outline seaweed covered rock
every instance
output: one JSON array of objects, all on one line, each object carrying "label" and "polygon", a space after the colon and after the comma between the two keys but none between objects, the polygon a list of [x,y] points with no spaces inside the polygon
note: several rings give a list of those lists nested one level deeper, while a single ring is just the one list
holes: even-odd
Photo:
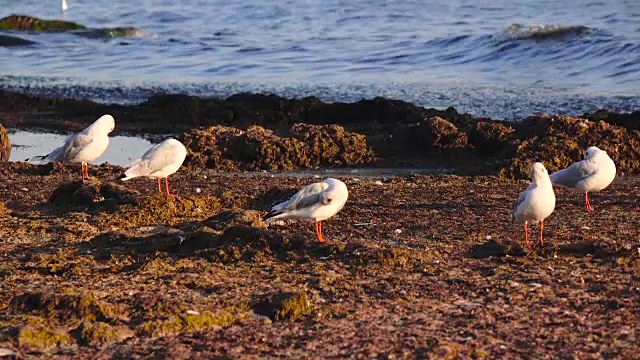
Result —
[{"label": "seaweed covered rock", "polygon": [[463,149],[468,147],[466,133],[459,131],[456,125],[438,116],[435,116],[426,118],[415,124],[401,127],[396,130],[393,135],[393,141],[397,146],[405,151],[420,151],[426,154],[435,154],[456,149]]},{"label": "seaweed covered rock", "polygon": [[640,131],[631,130],[602,121],[592,121],[585,119],[559,115],[550,117],[546,116],[531,117],[524,122],[531,128],[532,135],[521,143],[513,157],[508,162],[507,166],[500,171],[500,175],[505,177],[528,178],[530,164],[535,161],[542,161],[550,172],[561,169],[583,158],[584,151],[590,146],[597,146],[608,153],[615,163],[619,172],[626,173],[640,173]]},{"label": "seaweed covered rock", "polygon": [[[0,29],[14,30],[19,31],[52,32],[74,31],[74,34],[89,38],[110,38],[115,37],[138,36],[142,33],[140,29],[133,27],[99,28],[88,28],[80,24],[72,22],[59,20],[47,20],[25,15],[11,15],[0,19]],[[8,36],[7,39],[0,38],[0,45],[7,42],[10,46],[34,44],[34,42],[17,38],[10,39]]]},{"label": "seaweed covered rock", "polygon": [[515,138],[515,129],[499,122],[477,121],[474,125],[472,129],[469,133],[469,142],[478,152],[484,155],[491,155],[499,153],[504,150],[508,143]]},{"label": "seaweed covered rock", "polygon": [[54,190],[49,199],[50,202],[58,206],[88,206],[100,202],[105,202],[105,204],[120,204],[132,202],[137,193],[131,191],[121,185],[113,183],[105,183],[95,182],[86,184],[81,181],[75,181],[64,183]]},{"label": "seaweed covered rock", "polygon": [[233,209],[229,210],[225,210],[207,220],[206,223],[210,228],[221,231],[231,226],[240,225],[245,225],[247,226],[266,229],[266,224],[262,218],[262,214],[259,212],[254,210]]},{"label": "seaweed covered rock", "polygon": [[221,203],[219,198],[211,196],[173,197],[162,194],[158,194],[153,196],[140,196],[135,198],[132,202],[123,204],[113,212],[95,219],[96,223],[103,223],[136,226],[159,224],[170,225],[176,224],[186,217],[191,218],[205,218],[217,214],[221,208]]},{"label": "seaweed covered rock", "polygon": [[103,322],[84,321],[71,333],[77,338],[81,344],[96,347],[101,347],[109,345],[118,341],[130,335],[130,331],[127,331],[121,327],[113,326]]},{"label": "seaweed covered rock", "polygon": [[350,166],[366,164],[372,162],[374,158],[372,151],[367,147],[366,138],[362,135],[345,131],[342,127],[335,125],[316,126],[304,124],[295,124],[290,131],[291,137],[280,137],[270,130],[257,126],[251,126],[246,131],[226,126],[215,126],[204,129],[197,129],[183,135],[180,139],[190,151],[185,162],[189,165],[228,170],[242,169],[247,170],[269,169],[274,170],[286,170],[302,168],[313,168],[321,166]]},{"label": "seaweed covered rock", "polygon": [[72,22],[57,20],[45,20],[29,16],[21,15],[11,15],[0,19],[0,29],[31,31],[65,31],[85,29],[87,28],[82,25]]},{"label": "seaweed covered rock", "polygon": [[1,124],[0,126],[0,162],[8,161],[10,157],[11,153],[11,143],[6,130]]},{"label": "seaweed covered rock", "polygon": [[635,111],[631,113],[618,113],[603,109],[592,113],[586,113],[583,117],[590,120],[595,121],[601,120],[611,124],[621,126],[631,130],[640,130],[640,111]]},{"label": "seaweed covered rock", "polygon": [[94,298],[91,294],[85,295],[48,293],[38,292],[29,292],[23,294],[14,296],[9,303],[9,310],[14,313],[21,314],[37,314],[50,319],[55,319],[62,324],[79,320],[96,321],[112,321],[116,312],[112,306],[103,303]]},{"label": "seaweed covered rock", "polygon": [[309,158],[307,167],[315,167],[338,166],[366,164],[372,162],[374,157],[372,152],[367,145],[366,137],[362,135],[346,131],[342,126],[334,125],[326,125],[320,126],[300,123],[295,125],[290,129],[292,136],[303,142],[309,149]]},{"label": "seaweed covered rock", "polygon": [[45,351],[57,347],[65,347],[72,346],[74,343],[73,339],[70,334],[64,331],[55,329],[42,325],[40,326],[28,325],[20,329],[18,336],[18,343],[21,347],[25,347],[31,351]]},{"label": "seaweed covered rock", "polygon": [[265,294],[258,299],[253,306],[253,312],[260,315],[269,317],[272,321],[293,320],[297,320],[312,315],[313,307],[308,294],[305,292],[294,293],[282,292],[272,294]]}]

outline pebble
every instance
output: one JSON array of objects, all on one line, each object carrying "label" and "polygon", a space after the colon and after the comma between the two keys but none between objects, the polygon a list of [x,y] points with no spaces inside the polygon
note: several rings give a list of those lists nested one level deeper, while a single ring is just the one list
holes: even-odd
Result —
[{"label": "pebble", "polygon": [[204,175],[204,179],[207,179],[207,175]]},{"label": "pebble", "polygon": [[5,348],[0,348],[0,357],[9,356],[13,356],[17,355],[17,353],[9,349]]},{"label": "pebble", "polygon": [[321,177],[320,176],[316,174],[317,175],[312,176],[317,179]]},{"label": "pebble", "polygon": [[402,232],[402,230],[400,229],[395,229],[394,232],[396,234],[401,234]]},{"label": "pebble", "polygon": [[202,189],[201,191],[201,188],[196,188],[195,191],[197,194],[201,193]]},{"label": "pebble", "polygon": [[186,310],[186,313],[190,315],[199,315],[200,313],[198,311],[190,310]]},{"label": "pebble", "polygon": [[485,238],[487,240],[491,240],[492,239],[491,235],[486,235]]},{"label": "pebble", "polygon": [[383,185],[383,183],[379,180],[378,180],[374,182],[374,184],[379,185]]}]

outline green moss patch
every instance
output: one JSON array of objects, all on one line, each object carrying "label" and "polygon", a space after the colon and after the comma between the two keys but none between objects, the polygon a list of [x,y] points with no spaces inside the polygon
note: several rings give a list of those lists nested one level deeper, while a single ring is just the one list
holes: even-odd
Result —
[{"label": "green moss patch", "polygon": [[79,340],[80,344],[89,346],[100,347],[114,343],[120,340],[123,336],[123,332],[119,327],[115,327],[103,322],[95,322],[85,321],[76,329],[73,332]]},{"label": "green moss patch", "polygon": [[182,314],[172,315],[167,319],[149,321],[141,324],[137,329],[137,334],[156,337],[196,331],[207,331],[216,330],[230,326],[238,320],[233,310],[224,310],[216,313],[206,311],[201,313],[190,313],[186,312]]},{"label": "green moss patch", "polygon": [[59,347],[70,346],[74,344],[73,338],[66,332],[46,327],[42,327],[26,326],[21,329],[18,336],[18,341],[19,345],[33,351],[45,351],[52,348]]}]

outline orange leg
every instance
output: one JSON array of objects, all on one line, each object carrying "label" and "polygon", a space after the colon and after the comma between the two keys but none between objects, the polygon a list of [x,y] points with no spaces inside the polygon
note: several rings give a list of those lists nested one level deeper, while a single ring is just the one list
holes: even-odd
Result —
[{"label": "orange leg", "polygon": [[527,223],[524,224],[525,238],[525,247],[531,250],[532,246],[528,239],[528,228]]},{"label": "orange leg", "polygon": [[88,171],[88,165],[84,163],[81,163],[81,166],[82,180],[84,183],[85,179],[87,179],[89,178]]},{"label": "orange leg", "polygon": [[585,196],[586,210],[589,211],[593,211],[593,209],[588,198],[588,192],[585,192]]},{"label": "orange leg", "polygon": [[158,188],[159,192],[162,193],[161,180],[161,178],[157,178]]},{"label": "orange leg", "polygon": [[169,188],[168,182],[168,178],[169,177],[165,178],[166,191],[167,195],[168,195],[172,196],[177,197],[177,194],[174,194],[170,193]]},{"label": "orange leg", "polygon": [[544,223],[543,219],[540,223],[540,242],[542,248],[544,246],[543,235]]},{"label": "orange leg", "polygon": [[327,241],[323,238],[322,233],[322,226],[321,222],[316,222],[316,232],[318,237],[318,241],[321,243],[325,243],[323,242]]}]

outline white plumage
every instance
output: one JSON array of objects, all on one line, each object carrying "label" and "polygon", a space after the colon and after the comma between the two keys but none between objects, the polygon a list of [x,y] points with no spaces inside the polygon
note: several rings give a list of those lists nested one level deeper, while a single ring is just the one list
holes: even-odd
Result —
[{"label": "white plumage", "polygon": [[66,139],[63,145],[57,148],[50,153],[44,156],[37,156],[26,160],[29,161],[59,162],[68,163],[82,163],[82,176],[83,180],[89,176],[87,163],[96,159],[102,155],[109,145],[109,139],[108,134],[114,130],[115,126],[115,119],[110,115],[103,115],[92,124],[81,132],[73,135]]},{"label": "white plumage", "polygon": [[322,235],[322,228],[321,221],[328,219],[340,211],[345,204],[348,198],[348,190],[346,186],[342,181],[332,178],[328,178],[320,182],[311,184],[306,186],[299,191],[288,200],[272,207],[270,214],[266,217],[266,222],[272,222],[281,219],[291,219],[316,222],[316,232],[321,243],[325,241]]},{"label": "white plumage", "polygon": [[537,162],[531,165],[530,174],[532,181],[526,190],[520,193],[512,213],[513,218],[516,222],[524,224],[526,246],[531,247],[528,238],[528,223],[540,223],[540,242],[543,247],[543,238],[544,220],[554,211],[556,200],[551,181],[548,172],[542,163]]},{"label": "white plumage", "polygon": [[551,181],[555,184],[567,187],[571,190],[584,193],[585,197],[586,209],[589,211],[593,210],[588,198],[588,192],[594,192],[602,190],[611,184],[615,177],[616,173],[616,165],[606,152],[595,146],[591,146],[584,152],[584,160],[574,163],[567,168],[556,172],[551,175]]},{"label": "white plumage", "polygon": [[161,192],[160,179],[165,178],[167,194],[171,195],[168,186],[168,176],[176,173],[185,160],[187,153],[185,146],[179,141],[175,139],[168,139],[152,147],[143,154],[141,158],[135,160],[127,166],[128,170],[125,173],[125,177],[120,180],[126,181],[136,177],[145,176],[151,178],[158,178],[159,191]]}]

